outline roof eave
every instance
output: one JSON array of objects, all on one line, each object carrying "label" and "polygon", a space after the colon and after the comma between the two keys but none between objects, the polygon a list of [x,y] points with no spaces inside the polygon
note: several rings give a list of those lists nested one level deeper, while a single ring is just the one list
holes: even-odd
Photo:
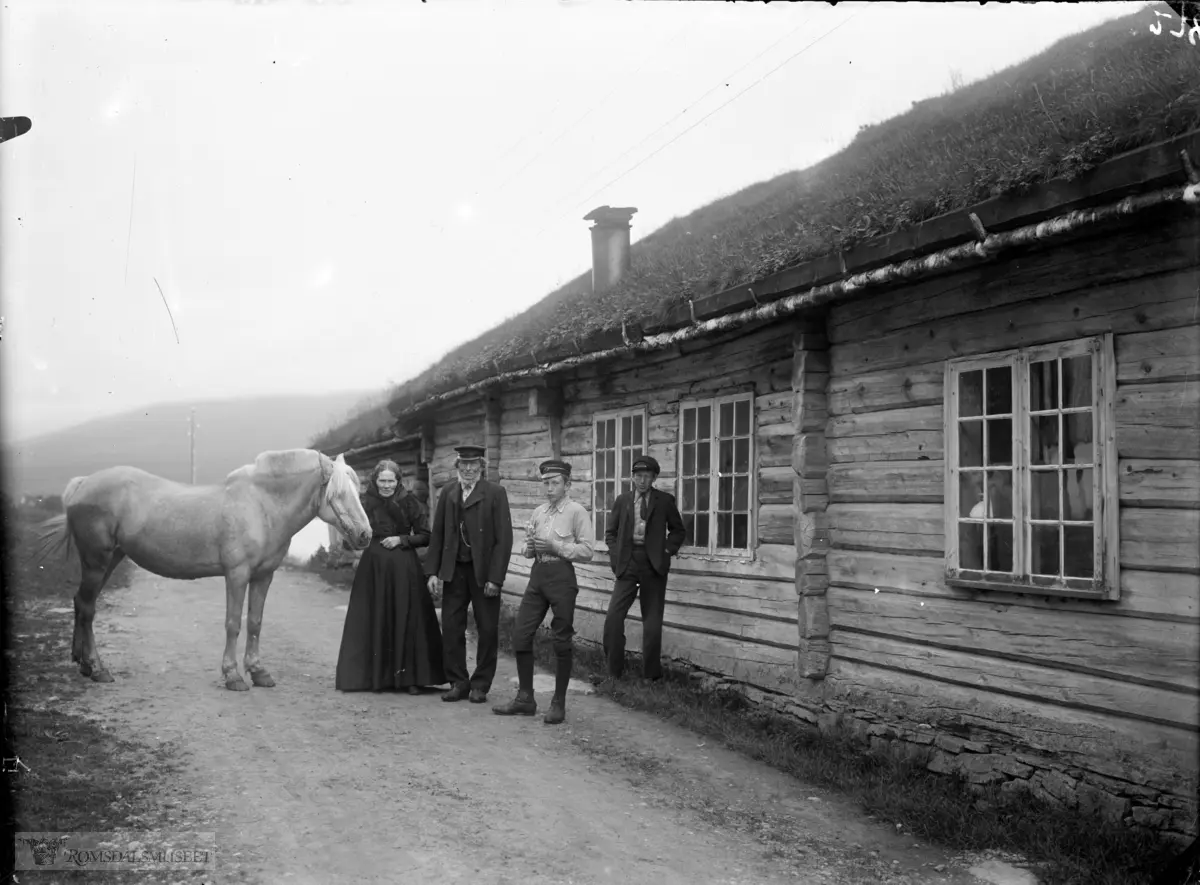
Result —
[{"label": "roof eave", "polygon": [[[865,242],[848,251],[827,254],[754,281],[673,308],[645,335],[659,335],[775,302],[793,295],[917,257],[934,254],[981,239],[981,233],[1000,233],[1036,223],[1086,206],[1114,202],[1134,193],[1188,181],[1190,157],[1200,159],[1200,129],[1193,132],[1116,156],[1073,181],[1050,181],[1025,194],[1001,196]],[[496,383],[506,377],[545,374],[549,368],[540,361],[524,360],[521,367],[495,365],[495,370],[465,385],[455,385],[449,392]],[[446,391],[432,390],[419,397],[407,393],[392,398],[386,407],[395,418],[410,415],[428,403],[445,398]],[[590,362],[614,349],[610,341],[589,340],[580,354],[555,363],[564,368]]]}]

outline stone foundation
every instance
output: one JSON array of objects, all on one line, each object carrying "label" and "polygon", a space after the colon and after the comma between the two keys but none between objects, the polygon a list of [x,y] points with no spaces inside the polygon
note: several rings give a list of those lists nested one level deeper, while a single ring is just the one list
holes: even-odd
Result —
[{"label": "stone foundation", "polygon": [[1062,760],[993,736],[977,734],[963,723],[913,723],[839,700],[781,694],[758,689],[680,661],[670,661],[671,669],[689,679],[701,692],[737,692],[758,712],[773,713],[824,733],[844,733],[869,752],[885,753],[923,765],[933,773],[962,775],[971,790],[983,793],[985,787],[997,787],[1003,796],[1030,793],[1050,805],[1132,827],[1155,830],[1182,843],[1190,843],[1197,833],[1198,797],[1182,781],[1176,785],[1154,784],[1131,770],[1100,761]]}]

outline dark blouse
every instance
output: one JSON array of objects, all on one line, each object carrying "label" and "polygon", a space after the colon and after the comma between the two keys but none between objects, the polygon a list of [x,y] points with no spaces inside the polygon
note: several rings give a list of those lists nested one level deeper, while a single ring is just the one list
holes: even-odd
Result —
[{"label": "dark blouse", "polygon": [[390,499],[383,498],[371,490],[362,496],[362,503],[367,515],[375,541],[391,536],[398,536],[409,539],[409,546],[416,547],[428,546],[430,530],[428,518],[419,501],[410,493],[399,491]]}]

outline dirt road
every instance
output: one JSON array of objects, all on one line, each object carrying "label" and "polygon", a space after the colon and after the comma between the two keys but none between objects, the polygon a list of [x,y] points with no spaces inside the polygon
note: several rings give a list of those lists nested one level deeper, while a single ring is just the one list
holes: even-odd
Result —
[{"label": "dirt road", "polygon": [[170,741],[181,750],[185,775],[161,791],[183,827],[218,832],[218,882],[355,883],[832,883],[929,882],[980,885],[965,860],[922,846],[887,823],[870,822],[834,795],[805,786],[679,728],[597,696],[571,693],[566,725],[548,728],[537,718],[493,716],[490,704],[511,697],[514,663],[504,656],[488,705],[444,704],[438,695],[342,694],[332,688],[347,592],[303,571],[278,572],[266,606],[262,651],[278,687],[235,693],[224,690],[219,673],[225,596],[222,581],[171,582],[139,570],[129,588],[105,594],[97,618],[97,641],[116,683],[87,685],[79,712],[113,725],[117,734],[153,746]]}]

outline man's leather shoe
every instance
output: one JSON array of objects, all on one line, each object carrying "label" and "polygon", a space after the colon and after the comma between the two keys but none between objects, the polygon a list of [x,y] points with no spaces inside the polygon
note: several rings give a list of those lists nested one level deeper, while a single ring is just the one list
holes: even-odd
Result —
[{"label": "man's leather shoe", "polygon": [[469,696],[469,701],[472,703],[485,703],[487,699],[487,695],[484,691],[476,689],[471,689]]},{"label": "man's leather shoe", "polygon": [[493,713],[500,715],[520,715],[531,716],[536,714],[537,708],[536,702],[532,693],[518,691],[516,697],[506,705],[492,707]]},{"label": "man's leather shoe", "polygon": [[469,691],[469,685],[465,684],[457,684],[442,695],[442,700],[448,702],[454,702],[462,700],[468,697]]},{"label": "man's leather shoe", "polygon": [[564,722],[565,718],[565,701],[557,698],[553,698],[550,707],[544,718],[544,723],[552,725]]}]

